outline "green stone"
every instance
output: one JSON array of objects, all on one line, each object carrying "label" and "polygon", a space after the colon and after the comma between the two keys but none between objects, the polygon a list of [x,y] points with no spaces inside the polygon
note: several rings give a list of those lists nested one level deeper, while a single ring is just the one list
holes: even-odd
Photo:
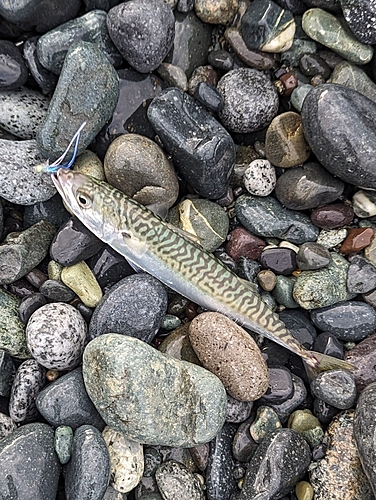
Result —
[{"label": "green stone", "polygon": [[86,389],[91,400],[107,424],[115,430],[140,443],[178,447],[190,447],[211,441],[223,426],[226,417],[227,403],[226,392],[220,380],[214,375],[205,369],[188,362],[180,361],[158,351],[147,344],[135,338],[117,334],[104,334],[94,339],[87,345],[83,357],[83,374]]},{"label": "green stone", "polygon": [[343,85],[357,91],[375,102],[376,102],[376,85],[361,68],[346,61],[343,61],[335,67],[327,83],[330,83]]},{"label": "green stone", "polygon": [[292,413],[288,421],[288,427],[300,433],[308,442],[313,449],[316,446],[321,443],[324,436],[324,432],[322,428],[319,420],[308,410],[298,410]]},{"label": "green stone", "polygon": [[293,296],[297,303],[304,309],[308,310],[325,307],[334,304],[338,302],[347,300],[353,297],[347,290],[346,279],[347,281],[347,273],[349,265],[348,261],[338,254],[334,252],[331,253],[332,261],[326,268],[314,271],[304,271],[297,277],[293,292]]},{"label": "green stone", "polygon": [[302,21],[302,28],[309,37],[327,47],[349,61],[359,65],[366,64],[372,59],[374,50],[372,46],[361,43],[352,33],[344,21],[341,22],[338,18],[326,11],[318,8],[314,8],[306,11],[303,16]]},{"label": "green stone", "polygon": [[314,492],[312,487],[311,484],[305,481],[301,481],[296,485],[295,490],[296,496],[298,500],[312,500],[314,496]]},{"label": "green stone", "polygon": [[168,331],[169,331],[173,330],[177,328],[181,325],[181,320],[176,316],[168,314],[166,314],[162,324],[162,328]]},{"label": "green stone", "polygon": [[314,41],[310,40],[298,39],[294,39],[293,43],[290,49],[285,52],[281,54],[281,58],[283,61],[287,61],[289,66],[293,66],[298,67],[300,59],[304,54],[315,54],[317,51],[317,45]]},{"label": "green stone", "polygon": [[290,277],[279,275],[277,275],[276,285],[273,290],[272,293],[273,296],[278,303],[283,306],[290,309],[299,307],[299,304],[294,300],[293,295],[293,291],[296,281],[296,277]]},{"label": "green stone", "polygon": [[55,445],[55,450],[58,456],[59,460],[61,464],[66,464],[69,460],[71,456],[71,452],[73,441],[73,429],[69,426],[62,425],[57,427],[55,431],[55,437],[54,441]]},{"label": "green stone", "polygon": [[103,296],[102,291],[93,273],[85,261],[82,261],[70,266],[64,267],[61,273],[61,279],[63,283],[76,293],[83,303],[84,304],[89,307],[96,307],[99,303]]},{"label": "green stone", "polygon": [[308,93],[312,90],[313,86],[309,84],[303,84],[294,89],[291,95],[291,103],[294,107],[294,108],[300,112],[302,108],[304,100]]},{"label": "green stone", "polygon": [[249,431],[251,436],[255,442],[259,443],[264,439],[266,435],[278,429],[282,428],[282,425],[279,419],[277,413],[270,407],[266,406],[262,406],[258,408],[256,417],[255,421],[251,425]]},{"label": "green stone", "polygon": [[19,305],[21,301],[16,297],[0,289],[0,348],[8,353],[12,356],[19,359],[26,359],[32,357],[27,347],[26,339],[25,326],[20,320],[18,314]]}]

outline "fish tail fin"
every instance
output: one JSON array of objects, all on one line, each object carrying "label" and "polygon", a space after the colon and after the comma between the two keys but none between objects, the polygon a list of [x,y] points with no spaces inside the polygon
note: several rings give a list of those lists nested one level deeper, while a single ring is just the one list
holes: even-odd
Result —
[{"label": "fish tail fin", "polygon": [[357,367],[343,360],[327,355],[314,351],[309,351],[309,358],[304,359],[304,364],[308,375],[310,379],[315,378],[320,372],[325,371],[338,369],[342,370],[353,371],[357,369]]}]

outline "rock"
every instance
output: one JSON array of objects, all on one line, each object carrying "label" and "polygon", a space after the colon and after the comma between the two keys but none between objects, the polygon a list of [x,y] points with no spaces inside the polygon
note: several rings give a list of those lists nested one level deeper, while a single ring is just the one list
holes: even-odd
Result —
[{"label": "rock", "polygon": [[63,375],[43,389],[39,394],[36,400],[37,409],[50,425],[55,427],[62,426],[68,426],[74,430],[86,424],[102,430],[105,424],[93,404],[89,398],[84,385],[83,377],[81,368],[77,368]]},{"label": "rock", "polygon": [[345,239],[339,249],[340,252],[347,255],[357,252],[369,246],[373,240],[374,234],[374,230],[368,226],[364,228],[350,228]]},{"label": "rock", "polygon": [[359,255],[355,255],[350,263],[347,276],[347,287],[350,293],[366,293],[376,288],[376,267],[367,260]]},{"label": "rock", "polygon": [[362,191],[364,190],[358,190],[354,195],[352,199],[354,213],[359,217],[364,218],[370,217],[376,215],[376,201],[375,197],[372,192]]},{"label": "rock", "polygon": [[[373,23],[376,15],[376,7],[374,3],[367,0],[356,1],[352,0],[339,0],[342,10],[346,22],[357,39],[366,44],[376,44],[376,30]],[[364,26],[368,26],[365,31]]]},{"label": "rock", "polygon": [[[218,79],[218,75],[216,71],[209,65],[203,65],[194,69],[194,70],[188,82],[188,93],[193,97],[200,83],[205,83],[215,88],[217,87]],[[223,106],[223,98],[219,95],[220,99],[222,99],[222,108]]]},{"label": "rock", "polygon": [[227,393],[227,405],[226,422],[231,423],[239,423],[243,422],[248,419],[252,411],[253,405],[253,401],[247,402],[240,401],[234,398]]},{"label": "rock", "polygon": [[65,285],[66,285],[75,292],[84,304],[89,307],[96,307],[99,303],[103,296],[102,291],[94,275],[86,263],[83,261],[70,266],[66,267],[61,271],[61,279]]},{"label": "rock", "polygon": [[[311,456],[310,450],[308,444],[300,434],[290,429],[280,429],[271,433],[264,439],[255,452],[247,470],[239,500],[247,500],[251,498],[255,498],[262,494],[267,498],[277,498],[287,494],[304,474],[308,467]],[[274,470],[278,463],[279,474],[274,474]]]},{"label": "rock", "polygon": [[179,67],[166,62],[162,62],[160,66],[156,70],[158,74],[167,85],[169,87],[176,87],[186,92],[188,89],[188,80],[186,75],[182,68]]},{"label": "rock", "polygon": [[175,358],[181,360],[187,361],[202,366],[197,356],[190,343],[189,338],[189,323],[186,323],[177,328],[168,335],[159,346],[158,349],[159,351]]},{"label": "rock", "polygon": [[26,83],[28,76],[28,72],[22,56],[19,50],[12,41],[1,40],[0,45],[0,69],[2,76],[0,84],[0,89],[13,90],[22,86]]},{"label": "rock", "polygon": [[260,262],[263,267],[272,270],[276,274],[289,275],[293,273],[297,268],[296,259],[296,253],[292,249],[288,248],[282,248],[277,247],[273,248],[268,248],[264,249],[260,257]]},{"label": "rock", "polygon": [[101,434],[96,428],[89,425],[85,425],[80,427],[75,431],[73,441],[71,458],[66,467],[65,482],[65,489],[66,497],[72,500],[81,500],[85,499],[98,500],[102,500],[109,482],[110,472],[110,456],[105,442]]},{"label": "rock", "polygon": [[276,282],[275,286],[272,291],[272,295],[275,300],[281,305],[287,308],[291,309],[299,307],[299,304],[294,300],[293,295],[293,291],[296,281],[296,277],[289,277],[281,275],[276,275]]},{"label": "rock", "polygon": [[319,235],[317,239],[317,243],[329,249],[335,248],[338,245],[347,237],[348,230],[342,227],[341,229],[329,230],[322,230]]},{"label": "rock", "polygon": [[238,10],[239,6],[238,0],[195,0],[194,6],[196,14],[203,22],[208,23],[225,25],[230,24]]},{"label": "rock", "polygon": [[64,465],[70,460],[73,442],[73,431],[71,427],[67,426],[58,426],[55,431],[55,450],[58,456],[60,463]]},{"label": "rock", "polygon": [[268,160],[261,159],[251,162],[251,163],[244,173],[243,180],[246,190],[251,194],[258,196],[268,196],[273,190],[276,184],[276,176],[275,169]]},{"label": "rock", "polygon": [[41,220],[47,220],[54,225],[57,230],[69,219],[69,214],[64,207],[60,195],[57,194],[45,202],[38,202],[32,205],[25,206],[23,224],[24,229],[27,229]]},{"label": "rock", "polygon": [[317,336],[313,345],[313,350],[335,357],[339,359],[344,359],[344,350],[343,345],[332,333],[328,332],[323,332]]},{"label": "rock", "polygon": [[[274,56],[257,49],[249,49],[245,43],[243,38],[238,28],[234,27],[228,27],[225,32],[225,36],[226,40],[240,60],[246,63],[247,66],[261,71],[271,69],[274,63]],[[219,54],[217,57],[221,57],[224,61],[222,65],[219,65],[219,69],[227,71],[232,70],[234,66],[234,62],[230,59],[228,63],[227,62],[228,55],[225,60],[225,58]],[[208,62],[215,67],[214,61],[211,60],[211,56],[214,52],[210,52],[208,59]],[[230,58],[231,54],[229,54]]]},{"label": "rock", "polygon": [[12,385],[16,370],[15,366],[11,357],[8,353],[3,350],[0,350],[0,396],[9,397]]},{"label": "rock", "polygon": [[15,296],[0,289],[0,349],[6,352],[15,358],[24,359],[31,357],[26,341],[25,327],[19,318],[18,311],[20,300]]},{"label": "rock", "polygon": [[232,139],[226,130],[201,106],[192,98],[177,88],[171,88],[164,91],[158,96],[154,98],[148,109],[148,118],[162,141],[166,149],[171,155],[178,173],[190,183],[199,194],[210,199],[219,199],[227,193],[229,182],[235,159],[235,147]]},{"label": "rock", "polygon": [[27,345],[34,358],[43,366],[49,369],[68,370],[77,366],[79,362],[84,349],[87,327],[82,315],[71,305],[57,302],[44,305],[35,312],[33,314],[29,320],[26,329]]},{"label": "rock", "polygon": [[268,292],[272,291],[275,287],[277,282],[277,278],[274,272],[268,269],[267,269],[260,271],[257,275],[257,281],[260,286],[263,290]]},{"label": "rock", "polygon": [[[376,188],[376,172],[373,160],[376,149],[375,125],[376,121],[376,104],[352,89],[338,85],[328,84],[323,84],[311,91],[305,99],[302,110],[303,129],[307,141],[321,164],[333,174],[345,181],[360,187]],[[336,143],[339,133],[342,137],[341,144]],[[348,145],[345,152],[343,148],[344,142]],[[332,133],[335,128],[336,133]]]},{"label": "rock", "polygon": [[208,110],[217,113],[223,108],[223,101],[222,97],[213,85],[211,85],[205,82],[202,82],[198,84],[194,93],[194,98]]},{"label": "rock", "polygon": [[272,403],[278,404],[282,403],[293,396],[294,391],[294,387],[292,379],[292,375],[288,369],[284,367],[273,366],[269,368],[269,385],[267,390],[263,396],[259,399],[259,404],[264,405],[269,405],[267,404]]},{"label": "rock", "polygon": [[292,396],[284,402],[272,403],[268,403],[268,406],[275,410],[281,422],[286,423],[290,415],[307,397],[307,391],[304,383],[302,379],[296,375],[292,374],[292,380],[294,388]]},{"label": "rock", "polygon": [[186,467],[182,464],[173,460],[168,460],[159,466],[156,472],[156,478],[159,490],[162,494],[164,499],[169,500],[175,498],[179,498],[182,500],[204,500],[204,496],[201,485],[198,479],[195,475],[188,471]]},{"label": "rock", "polygon": [[[47,302],[45,297],[52,301],[65,302],[69,302],[74,299],[76,295],[73,290],[60,281],[56,280],[48,280],[43,283],[39,289],[40,294],[32,294],[34,295],[38,295],[42,294],[43,302],[41,300],[37,300],[37,296],[35,299],[35,303],[33,312]],[[23,301],[22,305],[28,300],[31,296]],[[27,315],[29,319],[32,313]],[[25,324],[28,321],[24,321]]]},{"label": "rock", "polygon": [[299,112],[301,112],[302,108],[305,98],[311,90],[313,88],[312,85],[308,84],[302,84],[292,90],[290,101],[294,108]]},{"label": "rock", "polygon": [[223,76],[218,83],[217,89],[224,99],[224,106],[220,112],[219,117],[224,126],[230,131],[238,133],[247,133],[259,130],[268,125],[277,114],[278,106],[278,95],[276,90],[270,79],[261,72],[255,69],[245,68],[231,70]]},{"label": "rock", "polygon": [[208,312],[196,316],[189,325],[189,338],[192,346],[204,367],[216,375],[222,382],[228,393],[233,397],[241,401],[253,401],[258,399],[266,392],[269,380],[267,366],[256,344],[248,333],[227,317],[215,312]]},{"label": "rock", "polygon": [[11,418],[6,415],[2,413],[0,413],[0,440],[11,434],[17,429],[17,425]]},{"label": "rock", "polygon": [[355,498],[370,500],[372,499],[372,492],[366,477],[362,469],[353,433],[354,417],[354,411],[349,410],[342,413],[335,417],[329,427],[325,437],[328,442],[328,446],[326,454],[324,458],[318,462],[317,466],[310,471],[310,481],[314,491],[314,498],[318,500],[326,500],[340,496],[344,500],[351,500]]},{"label": "rock", "polygon": [[289,331],[302,345],[308,349],[311,349],[315,340],[317,336],[316,330],[307,316],[300,310],[287,310],[280,311],[280,318],[286,326]]},{"label": "rock", "polygon": [[37,56],[37,42],[39,38],[38,36],[33,36],[24,41],[23,48],[23,55],[27,66],[32,76],[36,82],[43,92],[48,94],[53,93],[57,83],[57,76],[45,69],[41,64]]},{"label": "rock", "polygon": [[123,256],[122,256],[109,246],[105,246],[102,250],[97,251],[93,257],[88,260],[88,264],[102,289],[110,284],[112,285],[121,280],[125,277],[134,273],[134,271]]},{"label": "rock", "polygon": [[299,61],[299,65],[300,69],[305,76],[313,77],[317,75],[321,75],[325,81],[327,80],[331,74],[331,70],[327,63],[319,55],[315,54],[311,54],[307,53],[308,54],[303,54]]},{"label": "rock", "polygon": [[346,353],[345,360],[357,368],[352,373],[354,376],[357,389],[360,394],[368,385],[369,385],[376,381],[376,376],[374,369],[374,363],[376,335],[372,334],[358,344],[352,349]]},{"label": "rock", "polygon": [[360,67],[347,61],[343,61],[335,66],[327,83],[339,84],[352,89],[362,94],[376,103],[376,85]]},{"label": "rock", "polygon": [[139,443],[132,440],[120,433],[113,430],[108,426],[101,433],[108,448],[111,465],[111,476],[110,485],[114,487],[118,492],[125,493],[129,492],[135,488],[139,482],[144,472],[144,459],[143,446]]},{"label": "rock", "polygon": [[56,500],[60,468],[59,460],[54,450],[54,433],[51,427],[43,423],[32,423],[24,425],[0,441],[0,465],[2,472],[0,476],[0,494],[5,498],[12,496],[17,499]]},{"label": "rock", "polygon": [[313,242],[308,242],[302,244],[299,249],[296,259],[298,268],[302,270],[316,270],[325,267],[329,265],[331,261],[331,256],[328,250],[323,246],[317,243]]},{"label": "rock", "polygon": [[311,382],[310,387],[312,394],[316,397],[339,409],[348,409],[352,407],[356,399],[357,394],[354,377],[350,372],[342,370],[330,370],[321,373]]},{"label": "rock", "polygon": [[112,8],[109,12],[107,18],[107,24],[110,36],[119,51],[130,65],[135,69],[141,73],[147,73],[152,71],[159,66],[172,47],[175,32],[174,17],[170,8],[163,2],[159,0],[153,0],[149,1],[141,0],[132,0],[132,4],[126,3],[122,3]]},{"label": "rock", "polygon": [[[220,49],[211,51],[208,55],[207,62],[215,69],[219,69],[225,71],[233,70],[234,62],[233,56],[225,50]],[[241,37],[240,32],[239,35]]]},{"label": "rock", "polygon": [[226,244],[225,248],[227,253],[236,261],[243,257],[254,260],[259,258],[266,244],[263,240],[252,234],[242,227],[238,227],[229,233],[229,238]]},{"label": "rock", "polygon": [[288,427],[300,433],[308,442],[312,448],[318,446],[322,441],[324,434],[320,423],[317,417],[313,416],[310,410],[306,409],[307,410],[297,410],[291,414],[288,423]]},{"label": "rock", "polygon": [[234,458],[240,462],[248,463],[258,446],[258,444],[254,441],[249,432],[250,426],[252,422],[254,417],[250,417],[250,418],[241,424],[238,428],[233,440],[232,451]]},{"label": "rock", "polygon": [[351,206],[339,203],[335,203],[337,204],[332,204],[321,206],[317,208],[311,212],[311,221],[317,226],[324,229],[332,229],[345,226],[350,225],[353,219],[354,215],[354,211]]},{"label": "rock", "polygon": [[[217,377],[200,367],[183,361],[179,361],[162,354],[138,339],[122,335],[109,334],[100,336],[89,343],[85,350],[83,361],[83,370],[85,385],[89,396],[108,425],[119,432],[123,432],[130,438],[143,443],[182,447],[189,447],[210,441],[217,433],[224,423],[226,408],[226,398],[223,386]],[[152,415],[153,425],[150,426],[145,414]]]},{"label": "rock", "polygon": [[256,443],[260,443],[268,434],[281,428],[282,426],[277,414],[273,409],[267,406],[260,406],[257,410],[255,421],[251,425],[249,429],[249,433],[252,438]]}]

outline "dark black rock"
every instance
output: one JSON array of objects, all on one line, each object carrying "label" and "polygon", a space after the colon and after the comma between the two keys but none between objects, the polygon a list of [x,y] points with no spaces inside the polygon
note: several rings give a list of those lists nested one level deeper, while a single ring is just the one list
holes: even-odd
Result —
[{"label": "dark black rock", "polygon": [[232,70],[234,65],[233,55],[228,52],[224,50],[216,50],[210,52],[208,56],[208,63],[213,67],[221,70],[226,72]]},{"label": "dark black rock", "polygon": [[307,8],[307,6],[303,0],[274,0],[276,4],[277,4],[283,8],[286,9],[290,10],[294,15],[301,15]]},{"label": "dark black rock", "polygon": [[[271,433],[265,437],[255,452],[249,464],[239,499],[242,500],[249,500],[255,498],[262,498],[266,499],[275,498],[280,498],[289,493],[306,471],[311,459],[311,452],[308,444],[302,436],[297,432],[291,429],[281,429]],[[278,474],[274,473],[278,469]]]},{"label": "dark black rock", "polygon": [[339,179],[334,177],[317,163],[311,162],[299,167],[288,169],[278,178],[275,189],[276,196],[281,203],[288,208],[294,210],[303,210],[316,207],[325,203],[329,203],[336,200],[342,193],[344,189],[344,183]]},{"label": "dark black rock", "polygon": [[300,59],[299,65],[301,70],[304,75],[308,76],[312,76],[321,75],[325,80],[328,79],[331,73],[331,69],[327,64],[321,57],[316,54],[310,54],[308,53],[303,55]]},{"label": "dark black rock", "polygon": [[83,425],[76,430],[74,436],[73,441],[71,458],[66,467],[65,472],[65,491],[67,498],[74,499],[82,499],[89,498],[92,500],[102,500],[110,480],[110,459],[108,449],[100,431],[94,427],[89,425]]},{"label": "dark black rock", "polygon": [[107,24],[110,35],[114,43],[119,51],[133,68],[142,73],[147,73],[152,71],[157,68],[164,59],[171,48],[174,40],[175,22],[172,10],[162,0],[133,0],[130,2],[125,2],[112,8],[107,15]]},{"label": "dark black rock", "polygon": [[371,262],[364,258],[356,254],[351,260],[350,265],[348,269],[347,280],[347,288],[350,293],[366,293],[376,288],[376,268]]},{"label": "dark black rock", "polygon": [[304,0],[304,4],[305,3],[310,7],[315,7],[324,9],[329,11],[338,12],[340,11],[340,0]]},{"label": "dark black rock", "polygon": [[[11,41],[0,40],[0,90],[9,90],[16,89],[25,84],[28,76],[28,72],[21,54],[17,47]],[[0,5],[0,12],[1,10],[1,3]]]},{"label": "dark black rock", "polygon": [[239,426],[235,435],[233,439],[233,443],[232,450],[234,458],[239,461],[245,463],[249,462],[254,453],[258,446],[258,445],[250,435],[250,426],[254,420],[254,416],[253,416]]},{"label": "dark black rock", "polygon": [[228,133],[211,115],[192,98],[179,89],[171,88],[164,91],[151,102],[148,111],[148,117],[167,150],[171,154],[177,170],[198,193],[208,198],[217,199],[226,195],[229,185],[229,179],[235,162],[235,149],[233,141]]},{"label": "dark black rock", "polygon": [[325,247],[317,243],[313,242],[308,242],[302,244],[299,249],[297,256],[297,264],[300,270],[313,270],[328,266],[331,261],[330,253]]},{"label": "dark black rock", "polygon": [[260,262],[264,268],[272,270],[274,273],[284,275],[290,275],[293,271],[297,269],[296,258],[296,254],[294,250],[287,248],[283,248],[277,247],[275,248],[268,248],[263,251],[260,258]]},{"label": "dark black rock", "polygon": [[334,84],[324,84],[312,89],[305,99],[302,110],[302,116],[304,135],[316,157],[325,168],[342,180],[361,187],[376,188],[376,166],[374,160],[376,153],[376,103],[350,88]]},{"label": "dark black rock", "polygon": [[285,324],[287,328],[293,336],[293,337],[297,339],[300,344],[304,345],[305,348],[311,349],[314,341],[317,335],[315,327],[312,324],[307,316],[300,310],[290,310],[286,309],[280,313],[280,318]]},{"label": "dark black rock", "polygon": [[67,222],[70,217],[70,215],[64,207],[61,197],[57,194],[48,200],[43,202],[38,202],[34,204],[25,206],[24,217],[23,221],[25,229],[42,220],[45,219],[52,223],[58,230],[61,226],[61,225]]},{"label": "dark black rock", "polygon": [[197,101],[204,106],[210,111],[218,112],[222,109],[223,105],[223,99],[220,93],[216,89],[216,88],[209,84],[205,82],[200,82],[196,88],[195,93],[194,91],[194,96]]},{"label": "dark black rock", "polygon": [[92,339],[106,333],[118,333],[138,338],[146,342],[151,342],[160,328],[167,309],[167,292],[161,283],[153,277],[144,273],[129,276],[121,280],[106,293],[94,311],[89,327],[89,337]]},{"label": "dark black rock", "polygon": [[186,13],[192,11],[194,7],[194,0],[178,0],[177,7],[176,7],[179,12]]},{"label": "dark black rock", "polygon": [[113,7],[118,4],[121,3],[121,0],[84,0],[85,5],[87,11],[98,9],[108,11]]},{"label": "dark black rock", "polygon": [[57,76],[46,69],[42,66],[37,56],[37,47],[38,37],[29,37],[25,42],[23,46],[23,55],[27,66],[29,70],[35,81],[42,90],[47,93],[52,93],[56,86],[58,78]]},{"label": "dark black rock", "polygon": [[335,415],[337,415],[340,411],[340,410],[320,399],[316,398],[314,400],[314,414],[322,423],[326,425],[330,423]]},{"label": "dark black rock", "polygon": [[306,399],[307,395],[307,390],[302,379],[296,375],[292,374],[292,381],[294,386],[294,390],[292,396],[284,402],[280,403],[269,403],[269,405],[277,414],[282,423],[285,423],[288,419],[291,413]]},{"label": "dark black rock", "polygon": [[15,373],[15,367],[12,359],[10,355],[6,351],[0,350],[0,396],[4,397],[8,397],[10,393],[11,388]]},{"label": "dark black rock", "polygon": [[60,228],[50,246],[50,255],[53,260],[64,266],[72,265],[91,257],[99,251],[105,244],[92,233],[76,218],[72,218]]},{"label": "dark black rock", "polygon": [[26,500],[55,500],[57,491],[60,472],[60,464],[54,449],[54,433],[51,427],[43,423],[31,423],[21,427],[0,441],[0,494],[3,499]]},{"label": "dark black rock", "polygon": [[344,351],[343,346],[339,340],[330,332],[324,332],[317,336],[314,342],[313,350],[339,359],[344,359]]},{"label": "dark black rock", "polygon": [[311,311],[311,319],[315,326],[322,331],[328,331],[340,340],[347,341],[357,341],[362,340],[375,331],[376,327],[376,312],[374,308],[366,303],[354,301],[342,302],[333,305]]},{"label": "dark black rock", "polygon": [[338,0],[342,9],[343,15],[348,25],[355,36],[357,38],[362,42],[368,44],[376,44],[376,28],[375,24],[376,12],[376,3],[370,0]]},{"label": "dark black rock", "polygon": [[100,430],[103,430],[105,424],[87,394],[84,384],[81,368],[77,368],[56,380],[41,391],[37,397],[36,404],[39,411],[49,424],[55,427],[62,425],[70,426],[74,430],[83,425],[87,424],[96,427]]},{"label": "dark black rock", "polygon": [[312,394],[316,397],[337,408],[342,410],[351,408],[355,402],[357,394],[354,376],[349,371],[341,370],[331,370],[322,372],[312,381],[310,386]]},{"label": "dark black rock", "polygon": [[242,278],[247,280],[251,282],[255,282],[258,273],[260,272],[261,268],[260,264],[257,261],[249,259],[250,258],[240,256],[236,263],[236,273]]},{"label": "dark black rock", "polygon": [[19,316],[21,321],[26,324],[33,313],[38,309],[47,303],[46,298],[40,293],[33,293],[24,298],[19,307]]},{"label": "dark black rock", "polygon": [[265,394],[258,400],[258,404],[263,405],[276,404],[280,404],[292,397],[294,392],[294,387],[291,372],[287,368],[283,367],[270,367],[269,370],[269,385],[267,390]]},{"label": "dark black rock", "polygon": [[63,283],[59,281],[55,280],[48,280],[43,283],[39,289],[39,292],[47,298],[53,301],[62,302],[70,302],[75,296],[75,294],[72,289],[71,289]]},{"label": "dark black rock", "polygon": [[102,250],[96,253],[87,263],[92,270],[101,288],[103,288],[109,284],[112,284],[117,282],[129,275],[134,274],[134,271],[123,256],[118,253],[109,246],[105,246]]},{"label": "dark black rock", "polygon": [[237,483],[233,475],[234,469],[234,461],[232,455],[232,444],[237,428],[234,424],[225,423],[222,429],[210,443],[209,461],[206,471],[206,492],[208,500],[216,500],[229,498],[232,493],[237,490]]}]

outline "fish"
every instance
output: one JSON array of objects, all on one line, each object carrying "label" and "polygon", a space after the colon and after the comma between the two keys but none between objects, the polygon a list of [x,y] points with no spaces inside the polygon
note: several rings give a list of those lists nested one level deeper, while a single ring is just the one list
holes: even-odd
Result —
[{"label": "fish", "polygon": [[323,370],[336,369],[353,370],[353,366],[342,360],[306,349],[292,335],[277,315],[260,298],[255,289],[255,285],[239,277],[211,253],[207,251],[188,233],[165,221],[142,205],[107,183],[77,172],[65,169],[58,169],[51,177],[58,192],[73,214],[93,233],[127,259],[132,266],[150,274],[175,291],[206,309],[222,313],[232,319],[238,324],[279,344],[300,356],[303,360],[309,374],[313,375]]}]

